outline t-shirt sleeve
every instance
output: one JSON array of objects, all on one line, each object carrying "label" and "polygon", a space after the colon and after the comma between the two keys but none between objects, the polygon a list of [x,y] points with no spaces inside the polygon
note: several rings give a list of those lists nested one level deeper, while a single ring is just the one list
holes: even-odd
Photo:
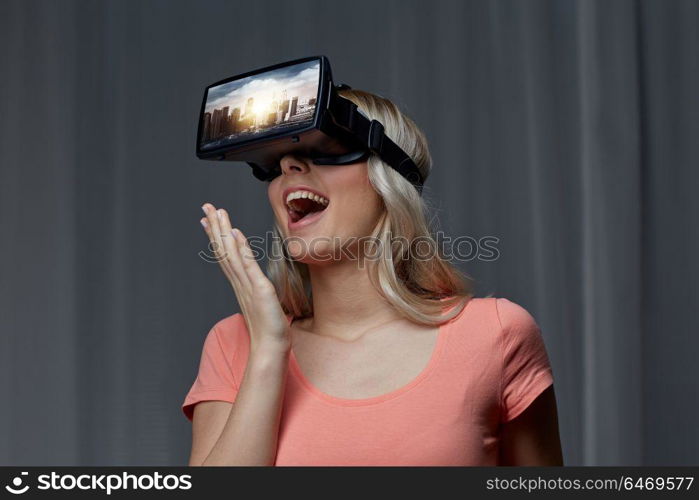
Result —
[{"label": "t-shirt sleeve", "polygon": [[194,407],[200,401],[214,400],[234,402],[239,388],[233,369],[232,360],[233,352],[226,352],[221,341],[218,325],[215,325],[208,333],[205,339],[200,359],[198,373],[194,382],[186,396],[182,405],[182,410],[187,419],[192,422]]},{"label": "t-shirt sleeve", "polygon": [[515,418],[525,410],[543,391],[553,383],[552,369],[539,326],[529,312],[521,306],[504,298],[496,298],[496,307],[502,331],[503,369],[501,400],[501,422],[507,422]]}]

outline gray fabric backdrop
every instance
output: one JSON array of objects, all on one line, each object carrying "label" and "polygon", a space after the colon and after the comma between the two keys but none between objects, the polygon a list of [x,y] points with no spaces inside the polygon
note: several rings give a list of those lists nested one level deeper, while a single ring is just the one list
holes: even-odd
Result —
[{"label": "gray fabric backdrop", "polygon": [[263,184],[254,179],[245,165],[206,163],[193,155],[201,91],[210,82],[254,68],[306,55],[325,54],[331,59],[336,80],[390,97],[423,128],[430,141],[436,167],[425,192],[443,229],[451,235],[497,236],[499,259],[459,263],[477,280],[479,295],[505,296],[527,307],[540,323],[553,366],[565,458],[568,465],[698,464],[697,298],[699,118],[699,3],[694,1],[282,1],[0,1],[0,331],[0,464],[175,465],[187,462],[191,433],[179,406],[195,377],[204,336],[216,321],[239,310],[220,269],[196,256],[206,242],[198,222],[204,200],[226,207],[247,235],[263,235],[272,222]]}]

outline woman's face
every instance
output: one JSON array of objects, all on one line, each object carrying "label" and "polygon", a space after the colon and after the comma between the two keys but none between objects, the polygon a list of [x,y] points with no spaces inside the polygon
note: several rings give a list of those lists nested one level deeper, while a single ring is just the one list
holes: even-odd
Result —
[{"label": "woman's face", "polygon": [[346,257],[339,250],[346,248],[356,252],[356,244],[352,245],[351,241],[370,235],[383,211],[382,199],[369,183],[367,161],[346,165],[317,165],[305,157],[288,154],[281,158],[280,165],[282,173],[269,183],[268,196],[278,224],[287,243],[288,252],[293,259],[305,263],[319,263]]}]

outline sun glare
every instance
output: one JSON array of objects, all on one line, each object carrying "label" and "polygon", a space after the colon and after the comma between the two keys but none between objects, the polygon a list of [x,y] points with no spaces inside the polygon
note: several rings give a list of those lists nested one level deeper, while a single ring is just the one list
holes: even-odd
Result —
[{"label": "sun glare", "polygon": [[262,97],[256,97],[254,103],[253,108],[253,112],[259,117],[261,117],[268,113],[271,103],[271,101],[267,95]]}]

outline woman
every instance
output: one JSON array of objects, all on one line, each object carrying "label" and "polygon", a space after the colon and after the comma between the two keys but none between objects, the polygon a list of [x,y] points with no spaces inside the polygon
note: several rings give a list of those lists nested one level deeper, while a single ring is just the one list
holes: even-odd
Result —
[{"label": "woman", "polygon": [[[472,298],[469,280],[439,254],[424,253],[424,242],[432,243],[424,203],[414,186],[377,157],[344,166],[316,165],[304,157],[286,155],[280,160],[281,174],[269,182],[268,195],[276,220],[275,230],[286,243],[275,242],[277,259],[269,258],[269,278],[262,272],[245,237],[232,226],[227,212],[207,202],[201,222],[243,311],[216,322],[205,339],[198,375],[181,407],[194,426],[189,465],[562,465],[552,373],[540,332],[533,318],[521,306],[502,298]],[[426,140],[416,125],[388,100],[363,91],[345,89],[339,94],[355,103],[368,117],[382,122],[388,135],[413,159],[426,179],[432,164]]]}]

